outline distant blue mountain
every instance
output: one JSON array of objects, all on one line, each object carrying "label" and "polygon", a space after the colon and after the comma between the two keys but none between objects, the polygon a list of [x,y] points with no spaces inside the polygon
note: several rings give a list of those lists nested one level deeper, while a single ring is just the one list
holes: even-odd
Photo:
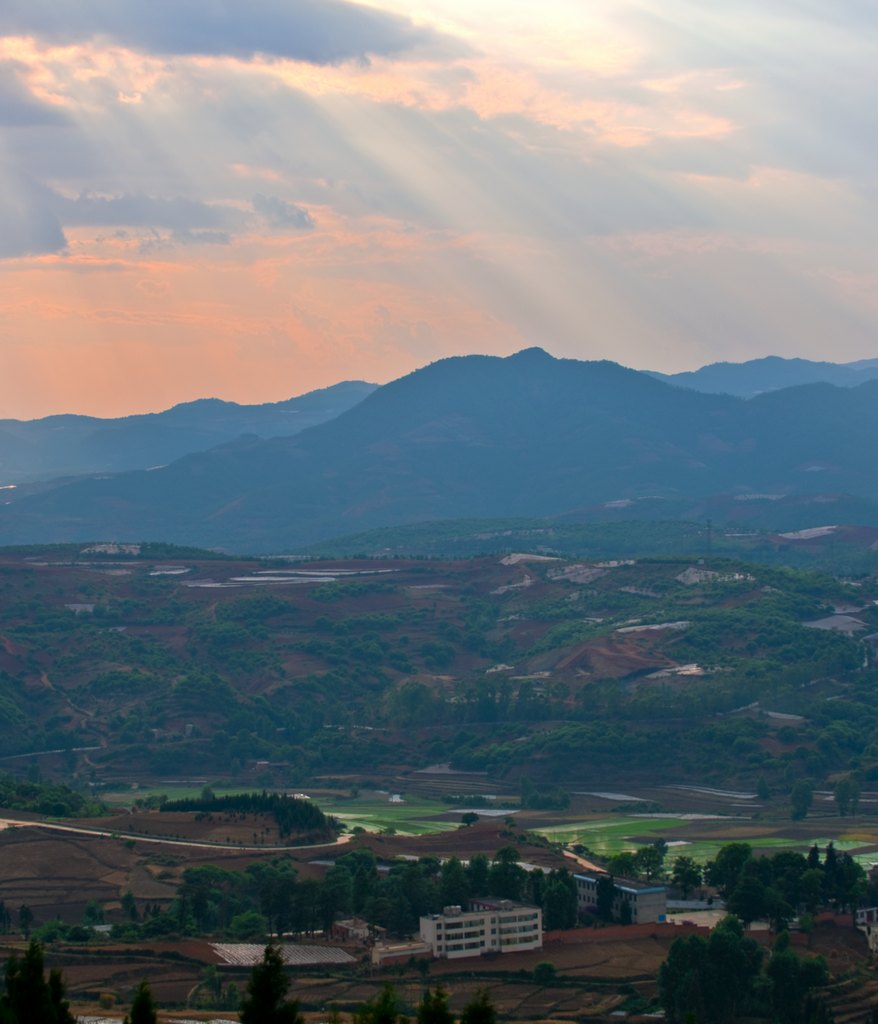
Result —
[{"label": "distant blue mountain", "polygon": [[827,383],[840,387],[854,387],[867,381],[878,379],[878,359],[871,359],[842,364],[769,356],[740,363],[719,362],[705,366],[697,370],[672,374],[663,374],[656,371],[648,371],[651,375],[668,383],[707,393],[726,394],[747,398],[766,392],[804,384]]},{"label": "distant blue mountain", "polygon": [[339,415],[371,393],[377,385],[359,381],[347,381],[284,401],[259,405],[242,405],[216,399],[203,399],[181,404],[160,413],[105,419],[75,415],[56,415],[30,421],[0,420],[0,486],[90,473],[145,469],[169,463],[184,455],[210,448],[246,434],[263,438],[289,436]]},{"label": "distant blue mountain", "polygon": [[[363,530],[420,521],[457,518],[573,515],[608,502],[611,509],[647,498],[678,507],[727,495],[721,507],[745,510],[749,500],[772,503],[779,496],[807,498],[820,526],[838,507],[839,496],[854,496],[842,507],[861,509],[866,520],[877,516],[878,485],[878,380],[843,389],[823,382],[767,392],[749,400],[681,388],[611,362],[559,360],[536,348],[508,357],[467,356],[439,361],[378,389],[338,417],[296,435],[263,440],[251,436],[180,459],[161,469],[74,481],[0,504],[0,543],[101,539],[156,539],[251,552],[277,551]],[[783,526],[783,501],[777,499],[779,526]]]}]

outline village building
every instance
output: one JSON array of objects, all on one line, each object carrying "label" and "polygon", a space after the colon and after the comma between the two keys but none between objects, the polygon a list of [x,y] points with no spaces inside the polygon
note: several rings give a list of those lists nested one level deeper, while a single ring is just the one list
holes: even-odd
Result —
[{"label": "village building", "polygon": [[[653,923],[665,921],[667,906],[667,888],[664,884],[617,878],[613,879],[614,893],[612,911],[613,919],[619,921],[628,919],[632,924]],[[598,882],[603,877],[611,876],[595,873],[578,873],[574,875],[577,889],[577,906],[579,911],[594,914],[597,909]]]},{"label": "village building", "polygon": [[[865,934],[870,950],[873,954],[878,951],[878,907],[872,907],[856,909],[855,920],[855,926]],[[870,878],[875,870],[873,866]]]},{"label": "village building", "polygon": [[378,940],[372,947],[370,956],[372,965],[377,966],[396,963],[406,963],[411,960],[430,959],[433,955],[429,942],[414,940],[402,940],[398,941]]},{"label": "village building", "polygon": [[508,953],[542,948],[542,911],[537,907],[500,899],[481,898],[472,900],[468,912],[457,906],[446,906],[442,913],[420,918],[420,938],[431,947],[434,956],[438,958],[457,958],[479,956],[490,953]]},{"label": "village building", "polygon": [[332,925],[329,932],[329,937],[333,940],[344,944],[355,945],[367,944],[376,939],[382,938],[386,933],[386,929],[377,925],[372,925],[364,919],[356,918],[336,920]]}]

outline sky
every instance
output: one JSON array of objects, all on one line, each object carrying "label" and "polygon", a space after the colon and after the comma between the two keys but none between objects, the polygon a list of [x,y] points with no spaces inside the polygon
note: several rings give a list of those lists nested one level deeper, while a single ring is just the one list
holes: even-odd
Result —
[{"label": "sky", "polygon": [[772,354],[844,361],[878,356],[878,7],[870,0],[709,0],[297,0],[4,0],[0,14],[0,417],[32,418],[62,411],[113,417],[209,396],[249,403],[279,400],[348,378],[385,382],[439,358],[473,352],[505,355],[536,344],[561,357],[611,360],[669,372]]}]

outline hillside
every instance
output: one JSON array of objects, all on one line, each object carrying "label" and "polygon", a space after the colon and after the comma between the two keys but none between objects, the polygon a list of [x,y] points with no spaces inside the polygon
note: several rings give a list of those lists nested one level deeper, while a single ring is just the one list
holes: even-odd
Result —
[{"label": "hillside", "polygon": [[57,415],[30,421],[0,419],[0,484],[6,485],[86,474],[142,469],[163,465],[192,452],[204,450],[248,434],[262,438],[289,436],[339,415],[370,393],[376,386],[360,381],[347,381],[280,402],[249,406],[216,399],[203,399],[178,405],[159,413],[107,419],[75,415]]},{"label": "hillside", "polygon": [[[794,527],[823,525],[827,502],[847,502],[861,509],[860,523],[878,522],[878,453],[861,439],[878,434],[878,380],[847,390],[820,383],[762,395],[749,401],[677,388],[612,363],[557,360],[537,348],[504,359],[472,356],[441,361],[382,387],[338,418],[291,438],[245,439],[179,460],[162,469],[74,482],[0,505],[0,539],[8,543],[78,540],[152,538],[238,551],[275,552],[360,530],[442,518],[560,515],[604,505],[609,509],[648,498],[685,502],[688,519],[699,517],[692,505],[724,494],[742,510],[751,499],[764,504],[789,496],[813,499],[815,506]],[[766,517],[776,512],[775,528],[790,529],[782,509],[767,506]]]},{"label": "hillside", "polygon": [[826,383],[841,387],[855,387],[867,381],[878,379],[878,360],[872,359],[843,364],[795,358],[787,359],[775,356],[770,356],[741,363],[722,362],[710,364],[697,370],[665,375],[652,370],[652,375],[671,384],[707,393],[726,394],[747,398],[769,391],[815,383]]},{"label": "hillside", "polygon": [[[373,530],[323,541],[304,549],[308,555],[340,556],[457,558],[524,550],[570,558],[603,559],[676,555],[696,558],[708,555],[745,559],[753,562],[823,570],[835,575],[861,575],[878,570],[878,527],[859,527],[835,523],[781,532],[758,528],[758,513],[777,503],[747,501],[734,510],[717,502],[703,503],[698,510],[703,518],[694,522],[684,519],[684,509],[672,502],[651,499],[614,509],[598,508],[564,517],[521,519],[457,519],[419,523]],[[814,505],[811,501],[782,501],[783,514],[794,525],[798,515],[813,523]],[[737,515],[738,526],[718,528],[725,516]],[[834,516],[843,511],[838,501],[823,511]],[[679,511],[681,519],[653,518]]]},{"label": "hillside", "polygon": [[548,787],[620,783],[647,775],[651,785],[696,780],[699,784],[752,785],[760,774],[783,787],[789,771],[823,780],[857,762],[866,779],[878,776],[873,740],[878,712],[872,655],[863,638],[878,631],[875,581],[845,584],[822,575],[720,560],[665,559],[580,562],[538,556],[496,556],[464,561],[371,560],[285,564],[180,558],[172,561],[48,552],[41,555],[0,552],[0,737],[11,769],[44,750],[43,766],[91,780],[256,777],[260,784],[300,785],[316,777],[390,778],[440,762],[487,775],[492,793],[514,791],[523,773]]}]

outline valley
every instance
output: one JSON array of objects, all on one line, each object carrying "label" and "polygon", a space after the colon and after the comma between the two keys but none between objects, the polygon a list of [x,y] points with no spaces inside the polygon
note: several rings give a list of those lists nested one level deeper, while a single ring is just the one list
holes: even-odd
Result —
[{"label": "valley", "polygon": [[[0,553],[3,768],[1,854],[5,870],[0,897],[7,908],[27,906],[52,962],[62,966],[77,1004],[97,1012],[102,991],[124,1001],[133,970],[147,977],[160,1000],[210,1013],[201,977],[215,965],[225,986],[245,984],[246,967],[224,964],[205,937],[259,942],[267,926],[245,888],[279,870],[303,901],[344,865],[367,856],[390,891],[452,858],[490,862],[511,847],[526,872],[569,872],[618,863],[661,844],[668,876],[680,856],[704,870],[731,844],[746,843],[756,858],[832,849],[867,873],[878,856],[878,754],[873,741],[878,713],[871,639],[878,630],[878,588],[872,575],[846,577],[695,550],[691,557],[580,557],[521,549],[465,558],[378,557],[247,559],[144,543],[6,549]],[[503,1011],[521,1017],[576,1014],[599,1020],[654,1005],[656,971],[684,923],[549,932],[543,951],[464,971],[440,961],[427,968],[461,1005],[486,983]],[[318,1013],[327,1000],[346,1007],[375,993],[390,976],[409,1000],[424,981],[419,967],[408,964],[400,974],[355,967],[308,967],[296,983],[306,1009]],[[833,958],[833,982],[855,1008],[871,978],[864,939],[839,907],[807,940]],[[258,792],[294,795],[331,816],[282,835],[274,812],[240,809]],[[240,888],[237,916],[213,902],[191,922],[185,914],[194,880]],[[373,910],[397,931],[413,927],[396,896]],[[561,987],[534,982],[533,971],[546,958],[556,966]],[[109,937],[76,931],[95,911],[113,929]],[[718,913],[686,910],[680,921],[710,920]],[[799,780],[809,779],[806,806],[797,811]],[[824,530],[786,543],[826,543]],[[596,527],[591,540],[606,546],[607,530]],[[862,552],[872,543],[868,534],[856,534]],[[589,540],[588,526],[578,526],[577,543]],[[104,972],[99,992],[92,962]]]}]

